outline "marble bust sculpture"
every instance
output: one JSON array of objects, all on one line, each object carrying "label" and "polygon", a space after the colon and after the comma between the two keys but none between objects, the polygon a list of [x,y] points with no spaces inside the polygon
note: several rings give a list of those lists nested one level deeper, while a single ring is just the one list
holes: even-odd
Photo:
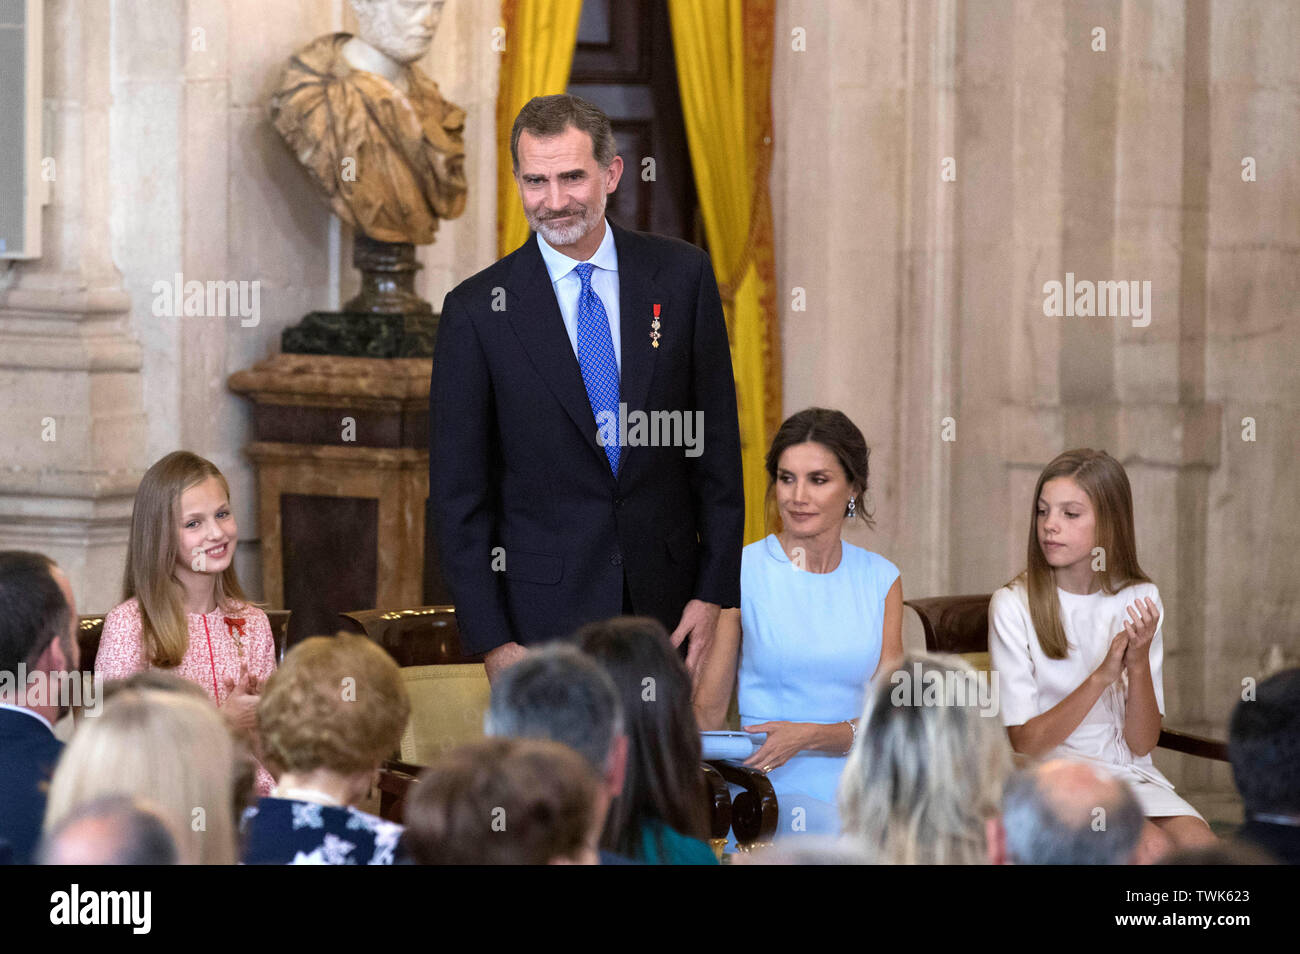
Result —
[{"label": "marble bust sculpture", "polygon": [[360,27],[358,36],[342,33],[323,35],[297,52],[289,62],[270,101],[270,118],[298,159],[324,191],[335,213],[359,234],[380,242],[426,244],[433,242],[440,218],[457,218],[466,206],[462,110],[442,97],[436,84],[414,65],[430,48],[443,4],[440,0],[349,0]]}]

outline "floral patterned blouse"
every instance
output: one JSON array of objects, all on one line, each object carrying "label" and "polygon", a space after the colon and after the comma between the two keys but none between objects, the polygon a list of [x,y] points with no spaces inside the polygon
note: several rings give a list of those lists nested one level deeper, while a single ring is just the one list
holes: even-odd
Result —
[{"label": "floral patterned blouse", "polygon": [[[223,706],[229,695],[228,685],[238,681],[242,656],[247,662],[249,675],[262,686],[275,670],[275,649],[268,618],[260,608],[246,604],[237,604],[225,610],[219,609],[207,614],[187,614],[189,644],[180,664],[172,672],[202,687],[218,707]],[[107,681],[125,678],[136,672],[153,668],[145,658],[142,645],[142,620],[138,599],[132,598],[113,609],[106,617],[95,663],[95,672]],[[274,787],[274,778],[258,763],[256,783],[258,796],[269,794]]]},{"label": "floral patterned blouse", "polygon": [[384,820],[349,806],[338,807],[293,799],[268,797],[246,810],[242,822],[245,841],[243,860],[246,864],[392,865],[403,829],[402,825]]}]

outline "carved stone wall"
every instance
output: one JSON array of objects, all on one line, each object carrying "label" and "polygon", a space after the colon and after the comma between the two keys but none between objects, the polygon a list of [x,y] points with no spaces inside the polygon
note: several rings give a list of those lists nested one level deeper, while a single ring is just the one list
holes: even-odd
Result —
[{"label": "carved stone wall", "polygon": [[[1300,663],[1299,471],[1289,462],[1298,441],[1300,323],[1295,322],[1300,180],[1290,153],[1300,131],[1300,64],[1294,56],[1300,9],[1286,2],[1171,0],[1157,3],[916,0],[901,3],[792,1],[779,6],[775,88],[777,159],[773,180],[788,412],[813,404],[840,407],[860,425],[870,442],[878,531],[860,541],[899,564],[907,596],[989,592],[1023,568],[1034,482],[1048,459],[1075,445],[1103,447],[1124,461],[1134,488],[1139,557],[1166,600],[1166,723],[1221,736],[1245,678],[1259,678],[1270,653]],[[1150,281],[1150,317],[1047,317],[1042,286],[1068,273],[1081,279]],[[1227,768],[1160,752],[1156,760],[1179,786],[1209,798],[1233,790]],[[795,286],[806,289],[807,311],[789,311]],[[1254,159],[1256,181],[1243,181],[1244,158]],[[793,50],[796,28],[804,30],[806,52]]]}]

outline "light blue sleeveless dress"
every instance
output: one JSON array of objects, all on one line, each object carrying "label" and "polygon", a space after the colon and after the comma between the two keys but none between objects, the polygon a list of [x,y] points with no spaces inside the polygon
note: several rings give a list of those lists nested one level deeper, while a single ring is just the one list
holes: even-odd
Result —
[{"label": "light blue sleeveless dress", "polygon": [[[861,716],[867,685],[880,661],[885,598],[900,573],[890,560],[843,541],[840,564],[830,573],[818,574],[798,569],[786,555],[775,534],[743,549],[741,579],[742,640],[738,694],[741,727],[769,721],[836,723]],[[840,830],[836,795],[846,756],[832,753],[802,752],[768,774],[781,807],[777,838],[798,834],[838,835]]]}]

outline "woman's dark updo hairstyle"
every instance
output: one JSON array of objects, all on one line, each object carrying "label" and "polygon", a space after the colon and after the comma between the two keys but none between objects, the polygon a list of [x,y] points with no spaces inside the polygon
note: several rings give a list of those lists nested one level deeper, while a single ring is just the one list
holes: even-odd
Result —
[{"label": "woman's dark updo hairstyle", "polygon": [[876,526],[863,498],[868,490],[869,468],[868,464],[870,451],[860,429],[841,411],[815,407],[796,412],[779,427],[766,457],[766,469],[769,477],[768,502],[769,515],[775,510],[774,490],[780,458],[788,447],[808,442],[818,443],[825,447],[838,459],[857,498],[856,513],[870,529]]}]

